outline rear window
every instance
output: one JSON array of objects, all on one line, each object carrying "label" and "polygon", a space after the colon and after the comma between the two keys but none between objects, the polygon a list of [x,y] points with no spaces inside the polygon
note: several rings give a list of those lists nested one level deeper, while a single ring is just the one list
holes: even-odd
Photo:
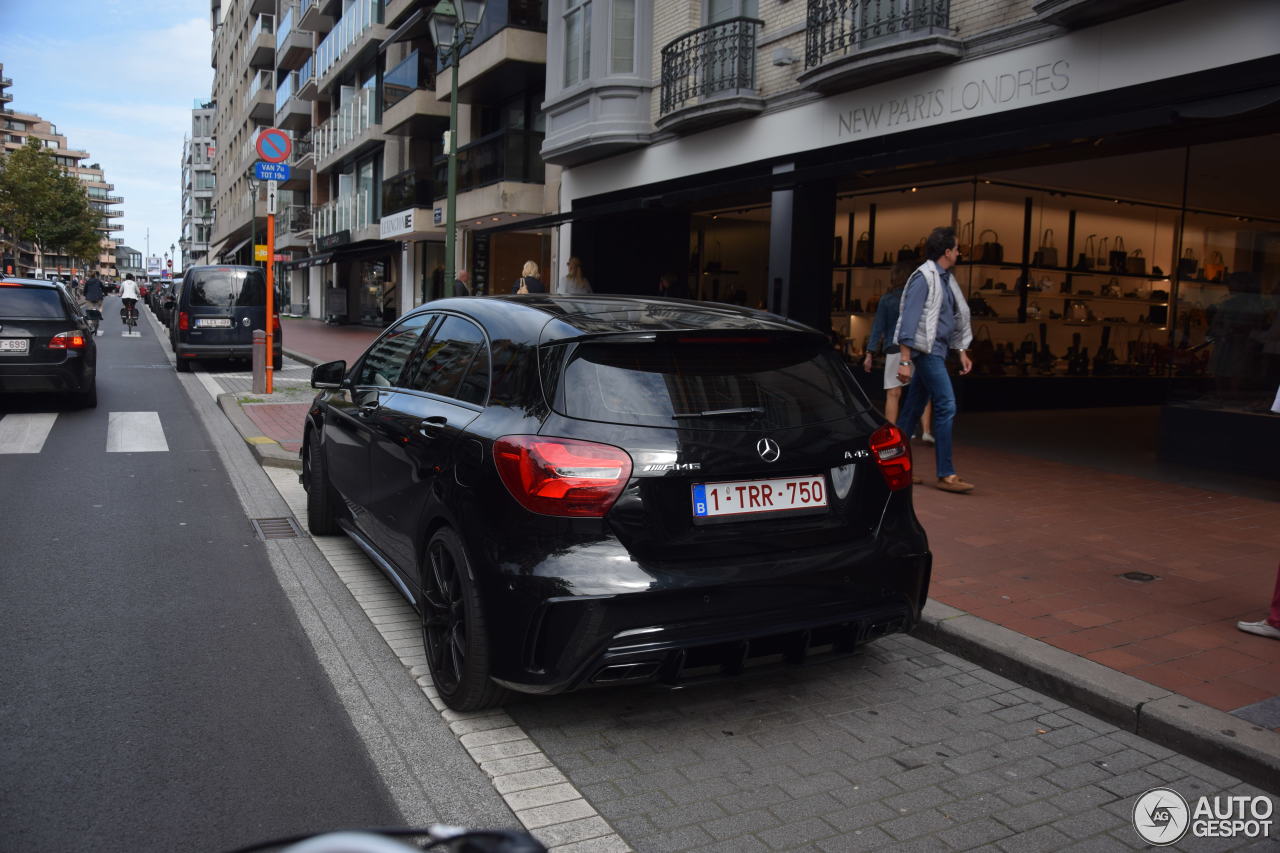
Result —
[{"label": "rear window", "polygon": [[793,427],[842,419],[867,408],[852,388],[845,371],[822,341],[805,338],[761,343],[721,342],[587,343],[548,354],[553,362],[563,362],[563,369],[550,371],[561,376],[552,394],[553,407],[569,417],[635,425],[726,430]]},{"label": "rear window", "polygon": [[0,317],[19,319],[59,319],[68,316],[57,290],[39,287],[19,287],[5,286],[0,288]]},{"label": "rear window", "polygon": [[193,276],[188,303],[191,307],[215,307],[220,308],[265,306],[266,298],[265,275],[261,271],[236,270],[228,269],[204,271]]}]

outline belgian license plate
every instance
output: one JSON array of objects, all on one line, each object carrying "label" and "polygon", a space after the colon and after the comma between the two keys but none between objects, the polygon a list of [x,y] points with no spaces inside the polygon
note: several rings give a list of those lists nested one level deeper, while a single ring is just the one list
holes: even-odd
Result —
[{"label": "belgian license plate", "polygon": [[800,477],[694,484],[692,488],[693,516],[699,518],[757,514],[819,509],[827,506],[824,475]]},{"label": "belgian license plate", "polygon": [[26,354],[29,350],[29,341],[25,338],[11,338],[9,339],[0,339],[0,352]]},{"label": "belgian license plate", "polygon": [[229,328],[232,324],[230,318],[197,318],[196,323],[196,327],[209,328]]}]

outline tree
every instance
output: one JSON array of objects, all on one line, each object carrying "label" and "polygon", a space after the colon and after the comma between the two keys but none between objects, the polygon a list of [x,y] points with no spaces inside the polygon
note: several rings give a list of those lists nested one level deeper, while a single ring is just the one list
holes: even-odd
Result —
[{"label": "tree", "polygon": [[99,229],[103,215],[92,207],[81,180],[63,171],[50,152],[34,137],[30,137],[24,147],[0,159],[0,227],[14,239],[33,242],[42,252],[60,251],[79,258],[96,258],[100,252],[102,239]]}]

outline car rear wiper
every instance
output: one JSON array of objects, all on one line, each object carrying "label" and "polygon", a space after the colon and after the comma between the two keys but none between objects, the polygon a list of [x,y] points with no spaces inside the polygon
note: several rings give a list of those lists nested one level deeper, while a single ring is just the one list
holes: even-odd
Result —
[{"label": "car rear wiper", "polygon": [[760,407],[741,407],[737,408],[732,408],[675,414],[671,419],[731,416],[764,414],[765,410]]}]

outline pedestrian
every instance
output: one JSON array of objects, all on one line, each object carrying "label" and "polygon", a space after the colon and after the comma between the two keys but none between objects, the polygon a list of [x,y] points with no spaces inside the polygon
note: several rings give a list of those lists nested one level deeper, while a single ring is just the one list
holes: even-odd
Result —
[{"label": "pedestrian", "polygon": [[563,285],[562,292],[571,295],[582,295],[594,293],[590,283],[582,272],[580,259],[576,256],[568,258],[567,271]]},{"label": "pedestrian", "polygon": [[460,269],[456,274],[455,281],[453,287],[453,297],[460,297],[469,296],[473,294],[470,287],[470,275],[468,270],[464,269]]},{"label": "pedestrian", "polygon": [[95,273],[86,282],[84,288],[84,299],[86,304],[90,307],[100,312],[105,295],[105,289],[103,283]]},{"label": "pedestrian", "polygon": [[961,258],[955,228],[939,227],[932,230],[926,242],[926,259],[911,276],[902,294],[900,312],[894,335],[899,347],[898,379],[909,386],[897,425],[905,436],[912,436],[927,402],[933,402],[933,432],[935,443],[937,487],[947,492],[964,493],[972,491],[975,486],[962,480],[955,471],[952,458],[952,429],[956,408],[954,391],[947,371],[946,358],[950,349],[958,350],[962,376],[972,371],[972,362],[967,352],[972,336],[969,309],[951,271]]},{"label": "pedestrian", "polygon": [[1268,615],[1266,618],[1253,622],[1239,621],[1236,627],[1241,631],[1273,639],[1280,640],[1280,566],[1278,566],[1275,585]]},{"label": "pedestrian", "polygon": [[521,276],[513,286],[512,292],[516,294],[541,294],[547,291],[539,276],[539,268],[537,263],[532,260],[527,260],[523,266]]},{"label": "pedestrian", "polygon": [[688,288],[680,278],[674,274],[670,273],[663,273],[659,278],[657,289],[657,295],[662,297],[683,298],[689,298],[690,294]]},{"label": "pedestrian", "polygon": [[[884,412],[890,422],[897,422],[900,409],[902,383],[897,376],[900,359],[900,349],[894,339],[900,308],[903,289],[916,267],[914,261],[898,261],[890,271],[890,289],[879,301],[875,314],[872,330],[864,360],[864,371],[870,373],[873,365],[873,355],[882,349],[885,355],[883,384],[886,394]],[[927,444],[934,445],[934,438],[930,430],[932,418],[932,401],[925,406],[922,418],[923,429],[922,440]]]}]

